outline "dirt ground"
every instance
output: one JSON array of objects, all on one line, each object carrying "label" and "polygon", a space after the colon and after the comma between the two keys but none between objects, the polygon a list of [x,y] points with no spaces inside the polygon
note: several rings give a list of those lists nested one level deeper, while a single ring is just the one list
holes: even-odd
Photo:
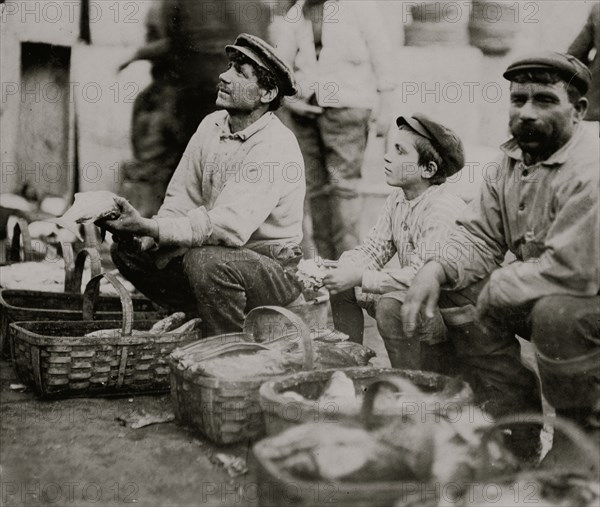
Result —
[{"label": "dirt ground", "polygon": [[[163,413],[172,411],[169,395],[106,399],[100,398],[39,401],[32,392],[11,389],[18,381],[10,364],[0,361],[0,506],[110,506],[137,504],[145,507],[172,506],[257,506],[258,489],[255,467],[251,458],[251,443],[218,448],[199,435],[170,422],[133,429],[117,419],[128,419],[137,412]],[[214,457],[218,452],[246,459],[249,473],[232,478]],[[389,366],[386,354],[373,322],[368,320],[366,341],[379,355],[374,361],[377,366]],[[269,488],[263,489],[260,494],[269,494]]]},{"label": "dirt ground", "polygon": [[[275,495],[268,485],[258,480],[256,466],[252,459],[251,442],[221,448],[199,435],[170,421],[134,429],[124,422],[140,412],[151,414],[170,414],[172,410],[169,395],[105,399],[99,398],[39,401],[31,391],[14,390],[18,381],[10,364],[0,360],[0,506],[111,506],[135,504],[147,507],[221,506],[252,507],[258,505],[258,495]],[[375,366],[389,366],[386,352],[373,320],[367,317],[365,343],[376,351]],[[220,453],[241,458],[247,463],[247,474],[231,477],[215,456]],[[270,499],[272,505],[284,505],[286,501],[278,496]]]}]

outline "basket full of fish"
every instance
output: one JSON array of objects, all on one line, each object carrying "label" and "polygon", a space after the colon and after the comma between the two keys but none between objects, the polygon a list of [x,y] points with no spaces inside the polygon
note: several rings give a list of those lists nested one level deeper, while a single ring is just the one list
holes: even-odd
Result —
[{"label": "basket full of fish", "polygon": [[[58,397],[104,395],[119,395],[169,391],[169,375],[168,356],[176,347],[199,338],[199,319],[190,319],[183,313],[174,314],[161,320],[134,320],[133,302],[128,292],[114,275],[104,272],[89,281],[81,298],[81,320],[47,320],[16,322],[10,324],[11,355],[14,368],[21,382],[33,388],[39,397]],[[119,294],[122,313],[121,320],[94,320],[96,307],[102,298],[98,297],[100,281],[105,278]]]},{"label": "basket full of fish", "polygon": [[323,369],[335,367],[365,366],[374,355],[373,351],[361,345],[349,342],[346,335],[332,331],[320,330],[312,335],[304,321],[291,311],[280,307],[266,306],[252,309],[246,317],[242,332],[211,337],[175,350],[170,358],[171,372],[171,394],[177,420],[182,424],[197,430],[216,443],[227,444],[259,438],[265,434],[265,426],[262,409],[259,400],[259,388],[263,382],[287,374],[304,370]]},{"label": "basket full of fish", "polygon": [[[331,423],[357,419],[360,415],[363,399],[370,385],[377,381],[382,381],[391,378],[397,383],[404,380],[405,390],[391,389],[382,389],[376,401],[374,412],[370,418],[392,418],[423,410],[427,404],[438,403],[434,409],[440,412],[461,411],[463,406],[473,402],[473,393],[469,385],[461,379],[448,377],[433,372],[384,368],[355,367],[351,368],[308,371],[287,375],[281,378],[265,382],[260,389],[260,402],[264,412],[267,435],[275,435],[295,425],[311,422],[322,422]],[[410,394],[406,399],[407,389]]]},{"label": "basket full of fish", "polygon": [[[458,404],[463,414],[458,417],[456,409],[445,413],[440,407],[445,407],[447,396],[440,397],[434,392],[424,392],[406,376],[395,375],[369,384],[362,397],[358,416],[330,421],[321,420],[291,426],[278,434],[264,439],[253,445],[253,455],[257,465],[257,481],[259,504],[263,507],[278,505],[284,497],[287,503],[299,506],[323,506],[337,504],[347,506],[371,506],[392,507],[406,491],[420,484],[445,484],[470,477],[477,466],[475,455],[485,431],[492,422],[484,413],[471,405]],[[388,408],[390,417],[381,417],[381,410]]]}]

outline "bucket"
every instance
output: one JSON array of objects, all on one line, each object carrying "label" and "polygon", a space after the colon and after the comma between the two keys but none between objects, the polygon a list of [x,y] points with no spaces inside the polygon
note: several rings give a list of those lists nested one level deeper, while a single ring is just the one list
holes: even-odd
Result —
[{"label": "bucket", "polygon": [[290,304],[286,308],[299,317],[300,317],[310,330],[312,332],[328,328],[329,300],[329,293],[324,288],[316,292],[312,292],[308,296],[306,292],[298,297],[295,301]]}]

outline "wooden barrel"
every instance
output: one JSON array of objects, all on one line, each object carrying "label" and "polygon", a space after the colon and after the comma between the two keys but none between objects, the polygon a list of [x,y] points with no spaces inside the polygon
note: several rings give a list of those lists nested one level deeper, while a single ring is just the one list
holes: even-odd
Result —
[{"label": "wooden barrel", "polygon": [[495,55],[505,55],[512,47],[514,38],[520,29],[519,18],[519,11],[514,9],[514,3],[490,0],[473,0],[473,5],[471,18],[469,22],[469,34],[470,44],[482,50],[484,54]]},{"label": "wooden barrel", "polygon": [[454,1],[444,0],[432,1],[428,0],[411,5],[412,23],[405,27],[405,45],[410,46],[445,46],[468,45],[468,40],[466,26],[469,16],[469,8],[465,4]]},{"label": "wooden barrel", "polygon": [[468,37],[466,28],[464,24],[456,24],[443,22],[435,23],[415,21],[405,27],[405,45],[421,47],[426,46],[461,46],[468,45]]}]

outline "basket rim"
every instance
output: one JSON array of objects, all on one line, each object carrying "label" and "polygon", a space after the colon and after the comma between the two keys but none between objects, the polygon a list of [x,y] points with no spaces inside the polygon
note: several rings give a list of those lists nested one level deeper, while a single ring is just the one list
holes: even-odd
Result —
[{"label": "basket rim", "polygon": [[[23,311],[30,311],[32,310],[46,312],[67,312],[82,313],[84,309],[69,309],[16,306],[6,300],[5,295],[13,296],[46,298],[51,297],[60,297],[65,299],[74,298],[82,298],[84,294],[48,291],[42,291],[18,289],[2,288],[0,291],[0,309]],[[148,309],[136,310],[136,313],[140,312],[151,313],[160,313],[160,311],[153,308],[153,304],[151,300],[142,296],[132,296],[133,303],[141,304],[148,303]],[[119,296],[114,295],[104,295],[100,294],[99,300],[120,302]],[[100,310],[95,313],[116,313],[123,314],[119,306],[118,310]]]},{"label": "basket rim", "polygon": [[[282,396],[283,389],[288,390],[297,384],[311,382],[311,377],[318,377],[312,381],[318,381],[317,378],[321,378],[326,381],[334,372],[340,371],[346,374],[352,379],[356,379],[361,378],[361,374],[365,374],[363,378],[380,377],[379,379],[373,378],[373,381],[380,380],[386,377],[393,376],[400,376],[405,378],[415,376],[428,377],[432,379],[436,379],[451,380],[450,376],[419,370],[412,370],[392,368],[375,368],[371,366],[357,366],[359,367],[337,368],[300,372],[273,379],[263,383],[259,390],[260,401],[272,407],[290,404],[292,402],[302,408],[308,410],[315,410],[315,400],[299,401],[289,399]],[[464,392],[470,393],[470,388],[467,383],[463,381],[464,385],[459,394],[455,395],[457,399],[461,399]],[[281,386],[285,383],[285,387]]]},{"label": "basket rim", "polygon": [[[198,331],[190,331],[182,333],[150,333],[144,330],[139,334],[128,336],[102,337],[94,337],[59,335],[44,335],[26,328],[30,326],[55,326],[59,322],[62,326],[73,327],[85,327],[90,324],[99,325],[107,325],[106,329],[120,328],[122,320],[66,321],[40,321],[19,321],[10,323],[11,335],[15,340],[21,340],[35,346],[57,346],[61,345],[72,346],[78,345],[85,346],[98,344],[107,345],[120,345],[127,346],[151,343],[169,343],[178,342],[185,337],[198,335]],[[134,329],[141,324],[154,324],[159,320],[138,320],[134,325]],[[107,327],[113,325],[115,327]]]}]

